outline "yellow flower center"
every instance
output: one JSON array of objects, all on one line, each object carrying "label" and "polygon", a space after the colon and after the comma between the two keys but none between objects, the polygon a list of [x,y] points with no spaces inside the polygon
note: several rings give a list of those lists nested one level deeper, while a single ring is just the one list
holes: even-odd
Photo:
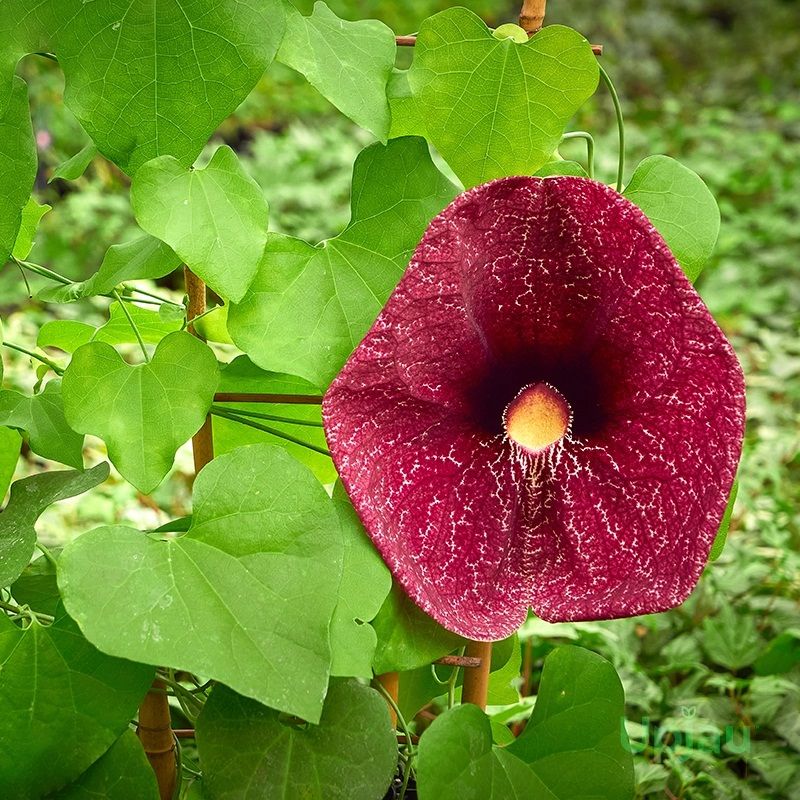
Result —
[{"label": "yellow flower center", "polygon": [[571,409],[564,397],[550,385],[545,383],[535,383],[523,388],[506,408],[503,417],[504,427],[509,438],[522,448],[532,453],[539,453],[558,441],[568,432],[571,420]]}]

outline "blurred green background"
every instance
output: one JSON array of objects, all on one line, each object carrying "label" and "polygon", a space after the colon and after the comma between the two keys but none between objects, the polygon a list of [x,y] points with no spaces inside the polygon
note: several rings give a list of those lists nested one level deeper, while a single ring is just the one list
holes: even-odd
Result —
[{"label": "blurred green background", "polygon": [[[723,225],[715,255],[697,287],[737,349],[748,379],[748,431],[731,534],[722,558],[709,567],[690,601],[668,614],[606,623],[550,625],[531,620],[522,631],[528,686],[534,692],[542,658],[557,643],[570,640],[597,650],[615,662],[627,689],[628,726],[637,754],[638,796],[705,799],[800,798],[800,457],[800,69],[800,4],[794,0],[634,0],[550,0],[546,22],[569,24],[605,47],[603,61],[622,97],[628,132],[628,178],[639,159],[654,152],[674,156],[702,175],[719,200]],[[347,223],[351,164],[368,139],[289,69],[275,64],[218,136],[237,149],[271,205],[271,228],[316,241],[336,233]],[[30,84],[41,166],[36,198],[55,207],[43,222],[31,259],[78,280],[95,271],[108,245],[131,238],[135,230],[124,176],[99,158],[79,181],[46,183],[54,168],[89,141],[61,103],[62,80],[55,64],[29,57],[21,69]],[[121,479],[112,480],[92,494],[49,510],[39,526],[45,541],[57,544],[100,523],[124,521],[150,527],[187,512],[190,457],[182,452],[174,476],[151,497],[141,497]],[[47,306],[31,299],[19,272],[7,264],[0,274],[0,310],[9,340],[33,347],[39,326],[55,316],[102,320],[107,303],[99,299],[72,306]],[[402,34],[414,32],[423,18],[447,6],[444,0],[332,0],[331,8],[346,19],[379,18]],[[598,178],[611,182],[616,168],[616,130],[608,96],[601,89],[573,124],[596,135]],[[36,378],[29,362],[5,353],[5,385],[30,390]],[[485,0],[465,4],[493,25],[516,19],[518,7]],[[39,471],[44,464],[27,452],[17,475]],[[563,146],[564,156],[582,159],[580,141]],[[403,51],[398,63],[407,65],[411,52]]]}]

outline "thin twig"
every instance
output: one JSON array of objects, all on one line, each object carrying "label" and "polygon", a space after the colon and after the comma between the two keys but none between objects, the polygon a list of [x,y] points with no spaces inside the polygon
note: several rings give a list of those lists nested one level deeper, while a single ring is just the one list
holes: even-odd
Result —
[{"label": "thin twig", "polygon": [[214,400],[219,403],[258,403],[281,404],[297,404],[320,405],[323,399],[322,396],[316,395],[285,394],[263,393],[243,393],[221,392],[214,395]]}]

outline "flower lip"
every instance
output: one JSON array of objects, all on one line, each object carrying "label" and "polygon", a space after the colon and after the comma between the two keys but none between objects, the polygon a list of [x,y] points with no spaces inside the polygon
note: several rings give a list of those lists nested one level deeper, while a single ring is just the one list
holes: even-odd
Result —
[{"label": "flower lip", "polygon": [[545,382],[537,382],[523,387],[505,409],[503,416],[503,424],[507,437],[525,452],[536,455],[545,451],[558,442],[569,432],[572,416],[571,408],[562,394],[551,385]]}]

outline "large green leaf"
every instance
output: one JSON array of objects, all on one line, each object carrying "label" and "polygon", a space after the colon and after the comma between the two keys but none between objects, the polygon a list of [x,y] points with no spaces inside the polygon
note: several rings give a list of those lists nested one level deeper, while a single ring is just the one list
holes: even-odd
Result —
[{"label": "large green leaf", "polygon": [[[314,722],[319,720],[330,668],[329,627],[341,578],[342,546],[338,519],[331,499],[313,475],[281,449],[267,445],[252,445],[217,458],[201,471],[195,483],[193,522],[188,534],[162,541],[123,527],[101,528],[81,536],[64,550],[59,560],[59,584],[66,606],[88,638],[106,653],[183,669],[221,681],[243,695]],[[100,568],[104,580],[95,580]]]},{"label": "large green leaf", "polygon": [[450,8],[423,21],[417,39],[414,58],[408,77],[413,94],[423,109],[427,135],[465,185],[471,187],[497,177],[532,174],[548,160],[559,143],[567,123],[579,107],[596,91],[600,73],[589,43],[577,31],[558,25],[547,26],[525,43],[495,37],[478,16],[464,8]]},{"label": "large green leaf", "polygon": [[201,169],[187,170],[174,157],[166,156],[147,162],[137,173],[131,186],[131,200],[137,220],[144,230],[168,244],[189,267],[222,297],[234,301],[241,300],[254,277],[264,250],[268,219],[268,207],[260,187],[243,169],[234,151],[225,145],[217,149],[208,165]]},{"label": "large green leaf", "polygon": [[59,11],[60,23],[55,48],[66,79],[65,102],[93,139],[101,152],[131,174],[152,157],[172,155],[184,166],[191,165],[216,127],[244,100],[275,55],[285,28],[283,5],[279,0],[213,0],[103,0],[99,2],[51,0]]},{"label": "large green leaf", "polygon": [[[337,474],[330,458],[321,453],[272,434],[220,417],[215,417],[213,423],[215,454],[229,452],[239,446],[261,442],[278,445],[284,448],[295,458],[310,468],[322,483],[334,483]],[[289,375],[266,372],[258,367],[246,356],[239,356],[222,368],[218,392],[302,395],[314,395],[319,393],[313,385],[302,379]],[[327,447],[321,420],[321,404],[273,403],[249,403],[225,403],[224,408],[234,410],[249,411],[304,423],[298,424],[276,420],[256,419],[260,424],[323,449]]]},{"label": "large green leaf", "polygon": [[37,296],[45,301],[63,303],[74,302],[85,297],[100,295],[107,293],[126,281],[137,279],[156,279],[170,273],[180,265],[180,259],[165,243],[149,235],[145,235],[125,243],[113,245],[109,247],[97,272],[88,279],[63,286],[48,287],[40,291]]},{"label": "large green leaf", "polygon": [[386,703],[374,690],[355,681],[332,680],[319,724],[302,726],[291,720],[286,720],[277,712],[236,694],[224,686],[215,687],[197,722],[197,742],[204,778],[204,793],[212,800],[349,800],[377,800],[383,797],[389,785],[397,763],[397,746]]},{"label": "large green leaf", "polygon": [[550,792],[527,765],[507,751],[493,745],[491,725],[488,717],[474,705],[466,704],[455,707],[439,716],[421,737],[416,762],[418,795],[420,800],[533,800],[556,800],[557,796]]},{"label": "large green leaf", "polygon": [[227,327],[235,343],[264,369],[300,375],[320,387],[327,386],[374,320],[402,274],[429,221],[454,197],[455,187],[435,168],[423,139],[410,137],[391,140],[387,146],[376,144],[364,149],[354,164],[351,222],[342,234],[315,247],[303,241],[282,235],[270,235],[257,275],[245,300],[231,306]]},{"label": "large green leaf", "polygon": [[462,638],[446,630],[413,603],[396,583],[372,623],[377,635],[377,645],[372,665],[376,673],[411,670],[429,663],[465,643]]},{"label": "large green leaf", "polygon": [[154,772],[135,733],[128,729],[109,749],[106,753],[72,784],[58,794],[58,800],[159,800],[159,791]]},{"label": "large green leaf", "polygon": [[278,60],[298,71],[325,97],[347,116],[385,142],[389,131],[390,115],[386,92],[387,82],[394,66],[396,50],[394,33],[384,24],[376,20],[345,21],[336,16],[324,2],[316,2],[311,16],[304,17],[290,5],[288,14],[286,33],[277,56]]},{"label": "large green leaf", "polygon": [[219,375],[216,359],[208,347],[187,332],[176,332],[168,335],[158,346],[150,362],[134,366],[126,363],[109,344],[95,342],[81,346],[75,353],[63,379],[64,404],[67,420],[76,431],[98,435],[106,442],[110,459],[121,474],[143,493],[149,493],[160,483],[171,468],[177,449],[201,427],[212,402]]},{"label": "large green leaf", "polygon": [[374,627],[368,624],[378,613],[392,586],[391,574],[366,533],[341,483],[337,482],[334,490],[333,497],[342,527],[344,550],[343,572],[338,601],[331,624],[332,675],[368,678],[372,677],[372,659],[378,642]]},{"label": "large green leaf", "polygon": [[75,779],[104,753],[127,727],[153,678],[154,668],[110,657],[99,652],[84,639],[75,625],[62,611],[51,627],[32,622],[24,629],[17,627],[4,615],[0,615],[0,720],[0,783],[5,797],[21,800],[38,798]]},{"label": "large green leaf", "polygon": [[560,800],[630,800],[634,794],[633,762],[624,727],[624,691],[613,666],[599,655],[579,647],[565,646],[554,650],[545,661],[540,688],[532,716],[520,737],[508,747],[508,751],[528,763],[552,795]]},{"label": "large green leaf", "polygon": [[2,503],[9,486],[13,477],[19,457],[22,442],[20,434],[14,429],[7,427],[0,427],[0,504]]},{"label": "large green leaf", "polygon": [[27,396],[12,390],[0,390],[0,424],[27,432],[30,447],[36,453],[44,457],[78,468],[83,466],[82,450],[84,437],[70,426],[65,417],[62,381],[55,379],[48,382],[42,391],[32,396]]},{"label": "large green leaf", "polygon": [[81,494],[100,484],[109,476],[108,464],[103,463],[84,472],[70,470],[45,472],[16,481],[12,486],[9,502],[0,516],[0,587],[8,586],[20,576],[30,560],[36,544],[35,522],[47,507],[58,501]]},{"label": "large green leaf", "polygon": [[54,347],[70,353],[91,342],[103,342],[111,345],[137,343],[137,338],[128,316],[133,320],[144,343],[157,344],[169,334],[181,329],[182,320],[166,318],[156,311],[128,303],[124,311],[119,301],[109,305],[109,320],[99,328],[79,320],[51,320],[42,325],[37,336],[37,346],[42,347]]},{"label": "large green leaf", "polygon": [[29,200],[37,169],[37,155],[28,102],[27,88],[25,82],[15,77],[7,106],[0,105],[0,267],[5,263],[15,244],[21,224],[23,212]]},{"label": "large green leaf", "polygon": [[15,90],[15,72],[17,63],[22,56],[32,52],[48,50],[50,33],[55,29],[52,0],[39,0],[33,4],[28,0],[3,0],[3,12],[0,16],[0,116],[1,118]]},{"label": "large green leaf", "polygon": [[714,249],[720,228],[720,213],[715,198],[698,175],[672,158],[662,155],[653,155],[640,162],[624,191],[624,195],[641,208],[665,240],[689,279],[694,283]]}]

